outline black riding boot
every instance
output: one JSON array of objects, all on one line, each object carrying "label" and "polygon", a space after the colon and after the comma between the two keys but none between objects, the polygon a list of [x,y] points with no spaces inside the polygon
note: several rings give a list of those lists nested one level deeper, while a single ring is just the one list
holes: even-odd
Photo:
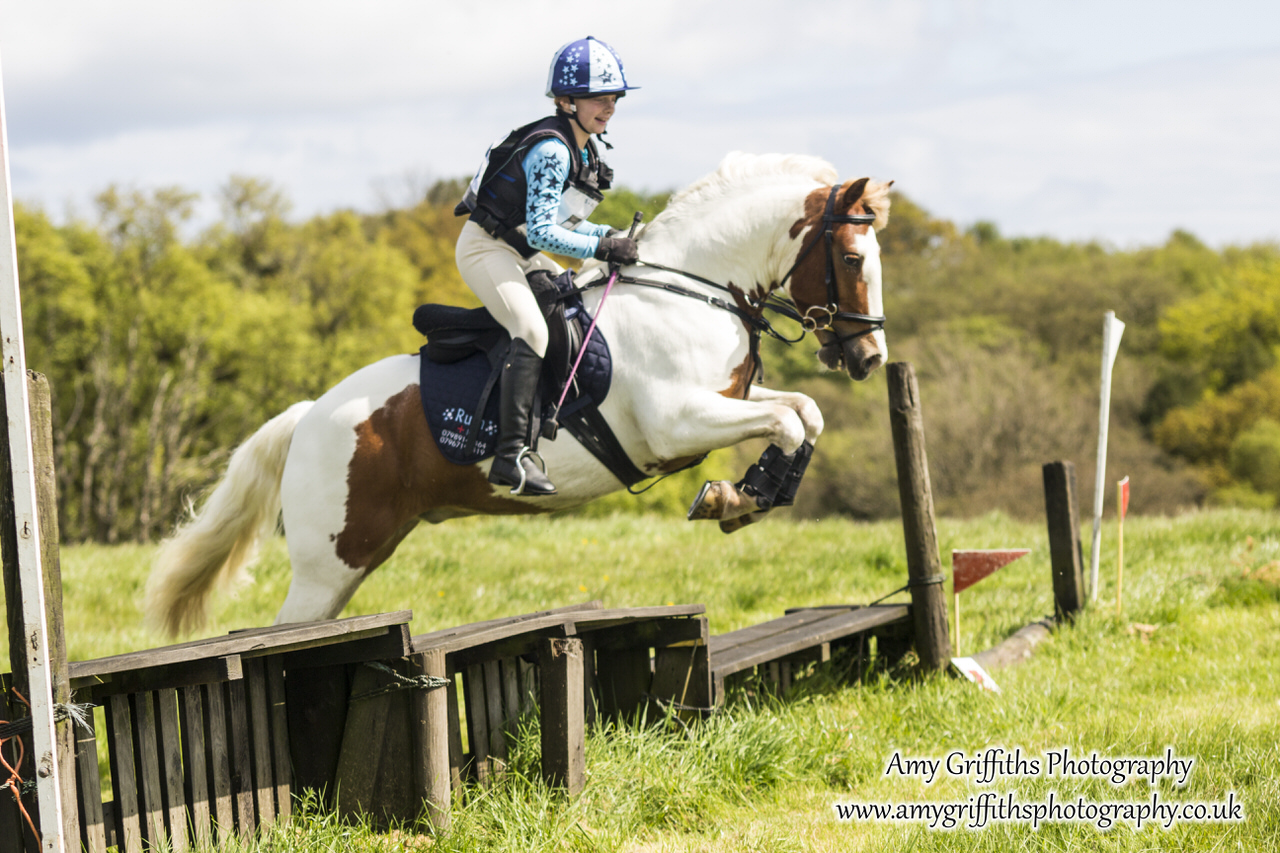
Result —
[{"label": "black riding boot", "polygon": [[493,484],[512,487],[512,493],[533,496],[555,495],[556,488],[531,457],[529,452],[531,411],[543,360],[523,339],[514,339],[504,363],[500,386],[499,431],[495,457],[488,478]]}]

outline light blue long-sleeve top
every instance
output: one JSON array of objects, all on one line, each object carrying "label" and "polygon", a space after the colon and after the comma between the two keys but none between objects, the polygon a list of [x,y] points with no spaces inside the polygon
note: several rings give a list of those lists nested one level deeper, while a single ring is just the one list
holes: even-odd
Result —
[{"label": "light blue long-sleeve top", "polygon": [[[593,257],[600,240],[610,230],[609,226],[583,221],[572,231],[559,225],[559,211],[563,188],[568,177],[571,152],[559,139],[549,138],[539,142],[530,149],[522,162],[527,184],[526,215],[527,242],[534,249],[582,259]],[[583,150],[578,153],[585,160],[587,151]]]}]

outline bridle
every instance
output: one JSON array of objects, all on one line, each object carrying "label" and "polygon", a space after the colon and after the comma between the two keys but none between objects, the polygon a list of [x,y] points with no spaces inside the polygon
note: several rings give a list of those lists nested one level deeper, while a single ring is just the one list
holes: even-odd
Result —
[{"label": "bridle", "polygon": [[[801,314],[794,300],[778,302],[790,311],[779,311],[798,321],[807,332],[828,331],[836,336],[839,346],[851,340],[883,329],[886,317],[839,310],[839,297],[834,265],[833,232],[836,224],[872,225],[877,217],[873,214],[835,214],[835,200],[841,188],[839,183],[832,187],[827,199],[821,225],[821,237],[817,237],[800,251],[795,262],[779,282],[778,290],[783,286],[820,240],[826,243],[825,280],[828,302],[826,306],[813,305]],[[868,328],[842,336],[833,326],[839,321],[866,323]]]}]

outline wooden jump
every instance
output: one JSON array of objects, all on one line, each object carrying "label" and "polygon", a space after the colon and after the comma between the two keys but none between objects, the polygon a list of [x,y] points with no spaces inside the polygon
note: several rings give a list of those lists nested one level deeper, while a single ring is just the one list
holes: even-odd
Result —
[{"label": "wooden jump", "polygon": [[[333,779],[340,813],[370,815],[378,824],[418,818],[424,805],[434,826],[448,825],[451,794],[470,782],[486,786],[506,772],[509,743],[521,716],[539,707],[542,773],[546,781],[573,794],[581,790],[585,776],[584,754],[586,729],[604,720],[623,720],[645,713],[660,714],[662,703],[709,705],[712,683],[707,662],[707,624],[702,605],[606,609],[597,601],[565,608],[470,624],[412,637],[410,654],[394,664],[398,674],[366,670],[359,672],[349,691],[350,697],[377,694],[352,704],[341,723],[334,717],[326,742],[340,729],[341,746]],[[441,678],[442,686],[394,690],[415,672]]]},{"label": "wooden jump", "polygon": [[792,669],[795,665],[830,659],[833,647],[850,645],[869,636],[898,637],[911,625],[911,606],[903,604],[866,606],[852,605],[796,609],[777,619],[709,638],[709,655],[714,698],[717,705],[722,705],[726,697],[726,685],[732,683],[733,677],[758,672],[784,690],[790,686]]}]

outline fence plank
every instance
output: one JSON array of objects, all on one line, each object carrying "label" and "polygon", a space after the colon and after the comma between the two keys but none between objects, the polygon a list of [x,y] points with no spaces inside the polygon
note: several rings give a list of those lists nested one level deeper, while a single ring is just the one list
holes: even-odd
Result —
[{"label": "fence plank", "polygon": [[338,768],[338,808],[342,816],[363,813],[378,827],[384,827],[393,821],[412,821],[420,813],[421,803],[416,796],[416,789],[410,717],[411,698],[408,692],[400,689],[379,693],[382,689],[397,684],[392,676],[368,667],[361,667],[352,680],[352,695]]},{"label": "fence plank", "polygon": [[446,689],[448,737],[449,775],[451,789],[457,789],[462,786],[465,774],[465,757],[462,744],[457,679],[451,672],[446,675],[451,682]]},{"label": "fence plank", "polygon": [[645,693],[649,691],[652,676],[649,647],[642,647],[619,650],[597,650],[597,681],[601,711],[607,720],[617,722],[631,718],[641,706]]},{"label": "fence plank", "polygon": [[138,781],[134,758],[134,740],[131,704],[127,695],[111,696],[107,705],[108,744],[114,795],[117,845],[123,848],[124,853],[142,853],[142,839]]},{"label": "fence plank", "polygon": [[298,791],[313,790],[324,805],[333,805],[335,796],[334,783],[346,721],[348,697],[350,693],[347,666],[341,665],[310,668],[303,670],[294,669],[288,657],[283,662],[287,675],[285,683],[293,789]]},{"label": "fence plank", "polygon": [[531,713],[536,709],[538,701],[538,669],[536,664],[527,662],[522,658],[517,658],[520,677],[520,713]]},{"label": "fence plank", "polygon": [[252,746],[254,774],[253,782],[259,825],[267,825],[275,821],[275,789],[270,738],[269,707],[264,662],[260,659],[245,660],[245,678]]},{"label": "fence plank", "polygon": [[91,710],[85,715],[89,730],[77,728],[76,753],[76,773],[82,846],[89,853],[106,853],[106,837],[102,805],[100,772],[98,763],[95,713]]},{"label": "fence plank", "polygon": [[202,849],[212,846],[213,840],[209,791],[208,770],[206,759],[206,729],[202,699],[202,692],[200,686],[188,686],[180,689],[180,723],[182,731],[183,757],[186,769],[187,796],[191,811],[191,823],[196,847]]},{"label": "fence plank", "polygon": [[158,713],[157,717],[160,753],[160,765],[166,799],[167,827],[173,853],[182,853],[189,849],[188,834],[188,825],[182,755],[182,747],[178,719],[178,702],[177,691],[173,689],[157,690]]},{"label": "fence plank", "polygon": [[292,802],[292,776],[289,733],[283,662],[282,657],[274,656],[266,659],[265,664],[270,714],[272,753],[273,757],[277,815],[281,819],[290,817]]},{"label": "fence plank", "polygon": [[235,829],[243,838],[250,835],[258,828],[254,805],[252,754],[249,730],[247,700],[244,680],[226,683],[227,714],[230,725],[231,780],[232,798],[236,815]]},{"label": "fence plank", "polygon": [[141,808],[144,834],[148,844],[153,848],[160,846],[165,834],[162,786],[158,744],[158,730],[155,707],[155,694],[150,692],[132,694],[134,717],[134,730],[138,776],[141,783]]},{"label": "fence plank", "polygon": [[519,668],[518,664],[519,658],[507,658],[500,661],[500,666],[506,727],[509,732],[514,733],[520,712]]},{"label": "fence plank", "polygon": [[226,689],[224,684],[212,684],[202,688],[205,701],[206,763],[209,773],[211,788],[212,819],[216,827],[219,842],[235,834],[235,824],[231,767],[231,752],[226,702]]},{"label": "fence plank", "polygon": [[506,718],[502,705],[502,690],[499,663],[496,659],[483,664],[485,699],[487,714],[489,741],[490,769],[492,776],[496,777],[504,774],[508,758],[505,732],[506,726]]},{"label": "fence plank", "polygon": [[482,665],[474,664],[467,667],[464,672],[464,696],[469,744],[476,778],[481,785],[487,786],[491,779],[491,770],[489,758],[489,727],[486,714],[485,679]]}]

